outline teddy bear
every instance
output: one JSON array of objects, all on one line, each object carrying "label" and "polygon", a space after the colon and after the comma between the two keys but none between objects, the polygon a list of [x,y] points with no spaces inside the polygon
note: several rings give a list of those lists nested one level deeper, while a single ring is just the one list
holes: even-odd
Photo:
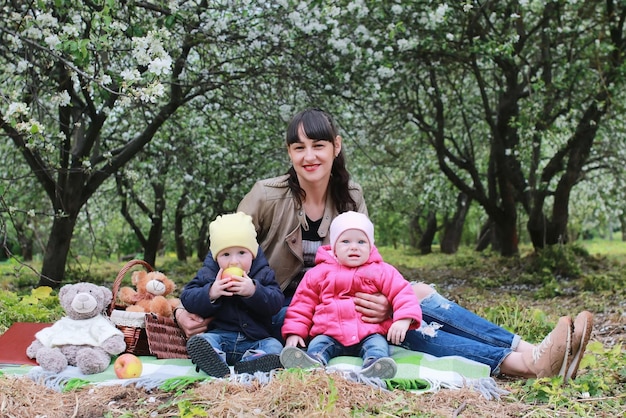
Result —
[{"label": "teddy bear", "polygon": [[174,309],[180,305],[180,301],[178,298],[168,297],[176,288],[175,283],[160,272],[156,271],[149,272],[143,271],[134,271],[131,277],[131,282],[135,286],[136,290],[128,286],[120,287],[118,294],[118,298],[121,303],[126,306],[126,311],[133,312],[148,312],[171,318]]},{"label": "teddy bear", "polygon": [[64,285],[59,291],[58,297],[61,305],[66,315],[48,327],[44,328],[35,334],[35,339],[26,349],[27,356],[32,359],[36,359],[37,363],[45,370],[58,373],[65,369],[68,365],[75,366],[85,375],[103,372],[110,364],[112,356],[122,353],[127,349],[123,333],[104,315],[112,299],[112,292],[106,287],[84,282],[79,283]]}]

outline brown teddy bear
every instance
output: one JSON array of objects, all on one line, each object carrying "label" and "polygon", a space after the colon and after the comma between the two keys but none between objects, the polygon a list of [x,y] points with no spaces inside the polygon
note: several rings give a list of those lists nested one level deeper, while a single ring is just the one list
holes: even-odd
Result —
[{"label": "brown teddy bear", "polygon": [[129,286],[121,287],[118,293],[118,298],[122,305],[126,306],[126,311],[133,312],[148,312],[167,317],[171,317],[174,308],[180,305],[180,300],[177,298],[167,298],[176,288],[175,283],[160,272],[155,271],[151,272],[141,271],[135,271],[131,277],[131,282],[135,286],[136,290]]},{"label": "brown teddy bear", "polygon": [[26,350],[27,357],[35,360],[45,370],[58,373],[65,369],[68,365],[77,366],[83,374],[93,374],[102,372],[110,365],[111,356],[119,354],[126,350],[126,345],[123,333],[112,324],[104,315],[112,299],[112,292],[108,288],[89,283],[78,283],[64,285],[59,291],[59,300],[67,315],[48,327],[44,328],[35,334],[35,339]]}]

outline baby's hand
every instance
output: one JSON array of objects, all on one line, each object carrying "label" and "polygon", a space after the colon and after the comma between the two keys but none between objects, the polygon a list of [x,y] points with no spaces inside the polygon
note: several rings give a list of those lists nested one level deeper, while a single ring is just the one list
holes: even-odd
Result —
[{"label": "baby's hand", "polygon": [[223,277],[223,271],[221,268],[215,281],[211,286],[209,290],[209,296],[212,301],[216,300],[220,297],[225,296],[233,296],[234,293],[230,290],[232,277]]},{"label": "baby's hand", "polygon": [[230,278],[230,284],[228,288],[228,291],[235,295],[246,297],[252,296],[256,292],[256,287],[254,281],[244,273],[243,276],[239,276],[233,275]]},{"label": "baby's hand", "polygon": [[286,337],[285,342],[285,347],[291,346],[296,347],[300,346],[301,347],[305,347],[305,341],[300,336],[293,334]]},{"label": "baby's hand", "polygon": [[393,322],[388,331],[387,340],[394,345],[398,345],[404,341],[407,332],[411,324],[412,319],[408,318],[404,318]]}]

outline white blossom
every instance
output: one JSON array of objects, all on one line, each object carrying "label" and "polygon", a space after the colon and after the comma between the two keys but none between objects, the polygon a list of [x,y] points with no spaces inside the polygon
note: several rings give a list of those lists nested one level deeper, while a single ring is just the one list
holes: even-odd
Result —
[{"label": "white blossom", "polygon": [[53,102],[55,102],[61,107],[69,105],[71,101],[71,98],[67,90],[64,90],[60,92],[53,98]]},{"label": "white blossom", "polygon": [[58,21],[52,14],[48,12],[49,13],[45,13],[39,14],[36,18],[36,20],[40,26],[45,27],[55,27],[58,25]]},{"label": "white blossom", "polygon": [[388,78],[386,79],[393,77],[396,71],[392,68],[384,67],[378,67],[377,72],[378,76],[382,78]]},{"label": "white blossom", "polygon": [[8,109],[5,114],[8,117],[23,115],[27,115],[30,111],[28,105],[22,102],[14,102],[10,104]]},{"label": "white blossom", "polygon": [[57,48],[61,43],[60,39],[59,38],[56,34],[53,34],[49,35],[44,38],[44,42],[48,45],[50,49],[57,49]]},{"label": "white blossom", "polygon": [[124,69],[120,74],[120,75],[127,83],[131,84],[141,79],[141,75],[137,69]]},{"label": "white blossom", "polygon": [[449,9],[448,5],[444,3],[438,6],[434,14],[430,16],[430,20],[434,22],[435,23],[441,23],[444,21],[445,17],[446,14]]},{"label": "white blossom", "polygon": [[148,70],[156,75],[165,75],[171,72],[171,68],[172,59],[168,54],[167,56],[156,58],[149,64]]}]

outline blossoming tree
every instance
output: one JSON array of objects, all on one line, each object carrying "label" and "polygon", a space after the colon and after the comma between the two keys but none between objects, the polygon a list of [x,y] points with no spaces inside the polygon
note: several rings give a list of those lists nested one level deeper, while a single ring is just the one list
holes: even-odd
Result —
[{"label": "blossoming tree", "polygon": [[195,1],[118,2],[108,0],[101,2],[17,2],[0,8],[0,84],[4,102],[0,108],[0,127],[20,152],[50,200],[54,216],[44,256],[40,284],[58,286],[62,279],[73,233],[80,210],[102,184],[143,150],[165,123],[180,113],[181,108],[200,98],[248,95],[256,80],[269,75],[275,79],[288,70],[289,66],[278,52],[287,48],[281,21],[288,11],[274,2],[235,5],[230,3]]}]

